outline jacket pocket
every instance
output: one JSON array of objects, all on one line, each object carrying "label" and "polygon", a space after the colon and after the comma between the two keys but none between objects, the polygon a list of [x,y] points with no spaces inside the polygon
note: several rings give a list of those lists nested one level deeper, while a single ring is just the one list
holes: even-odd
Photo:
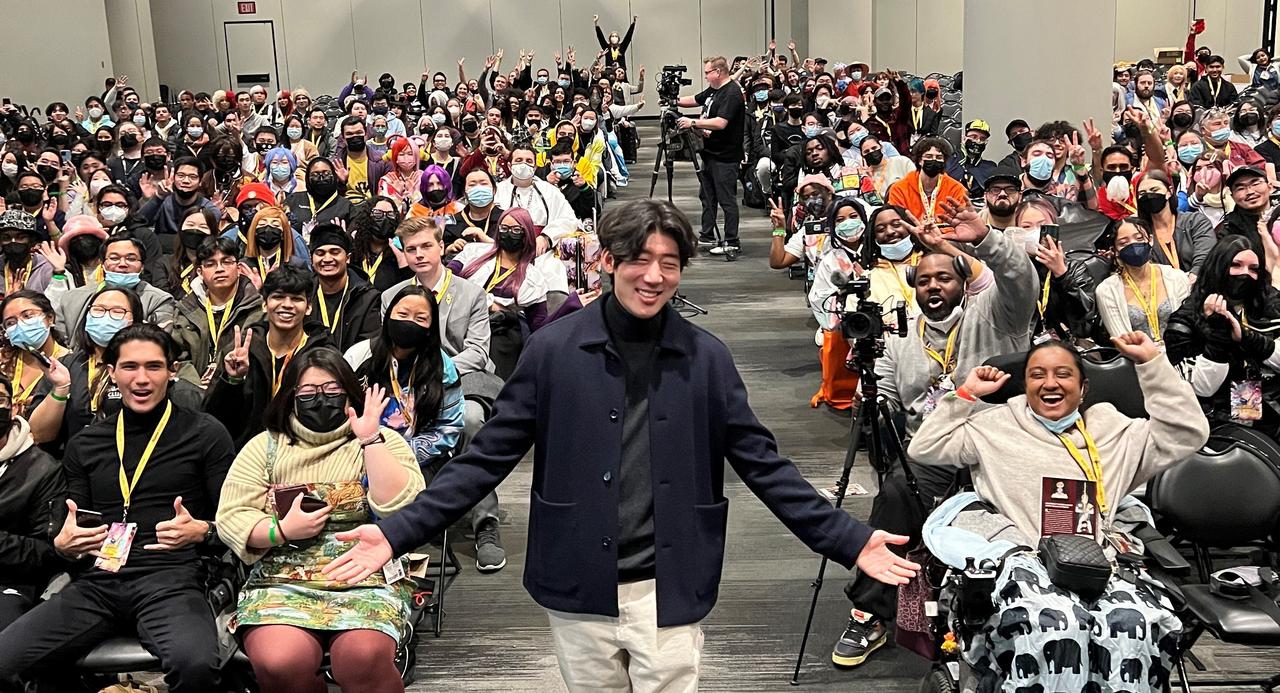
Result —
[{"label": "jacket pocket", "polygon": [[544,500],[535,490],[531,495],[527,565],[527,574],[530,581],[547,591],[563,595],[574,595],[579,590],[579,580],[573,566],[580,565],[583,548],[578,535],[577,503],[557,503]]},{"label": "jacket pocket", "polygon": [[692,585],[696,596],[700,599],[715,599],[717,594],[722,571],[727,522],[728,500],[724,499],[716,503],[693,506],[694,516],[695,541],[699,551],[697,556],[693,557],[693,574],[695,578]]}]

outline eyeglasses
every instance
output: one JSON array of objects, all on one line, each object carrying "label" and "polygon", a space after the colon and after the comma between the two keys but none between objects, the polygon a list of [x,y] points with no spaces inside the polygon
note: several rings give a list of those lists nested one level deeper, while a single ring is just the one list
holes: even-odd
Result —
[{"label": "eyeglasses", "polygon": [[1264,188],[1268,186],[1267,180],[1259,177],[1237,183],[1231,187],[1231,192],[1237,192],[1253,188]]},{"label": "eyeglasses", "polygon": [[525,233],[523,227],[516,225],[499,225],[499,230],[501,233],[514,234],[521,234]]},{"label": "eyeglasses", "polygon": [[237,259],[233,257],[224,257],[220,259],[207,259],[200,264],[201,269],[211,270],[219,267],[230,268],[234,268],[238,263]]},{"label": "eyeglasses", "polygon": [[103,318],[109,315],[112,319],[121,320],[131,316],[131,312],[128,308],[114,307],[110,308],[103,306],[92,306],[89,310],[89,315],[96,318]]},{"label": "eyeglasses", "polygon": [[1021,192],[1020,188],[1013,186],[996,186],[987,188],[986,193],[997,196],[1011,196],[1022,193]]},{"label": "eyeglasses", "polygon": [[16,318],[8,318],[3,321],[2,326],[6,329],[13,327],[20,321],[25,321],[46,316],[40,309],[30,309],[20,313]]},{"label": "eyeglasses", "polygon": [[199,181],[199,174],[181,173],[175,173],[174,176],[175,181],[188,182],[195,182]]},{"label": "eyeglasses", "polygon": [[374,220],[384,220],[396,218],[396,213],[392,211],[376,210],[372,210],[370,213],[370,218]]},{"label": "eyeglasses", "polygon": [[317,385],[304,385],[298,386],[295,390],[295,395],[298,401],[306,402],[314,400],[319,395],[335,396],[344,394],[344,390],[342,386],[335,381],[330,381]]},{"label": "eyeglasses", "polygon": [[106,262],[119,263],[123,262],[132,264],[137,263],[141,263],[141,257],[136,254],[118,255],[120,254],[110,253],[105,258]]}]

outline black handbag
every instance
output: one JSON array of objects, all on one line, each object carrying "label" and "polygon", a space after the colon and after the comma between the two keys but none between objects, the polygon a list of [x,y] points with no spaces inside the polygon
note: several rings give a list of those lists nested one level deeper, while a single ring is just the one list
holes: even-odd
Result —
[{"label": "black handbag", "polygon": [[1065,534],[1043,537],[1038,544],[1039,555],[1046,568],[1050,580],[1055,586],[1071,592],[1088,601],[1096,600],[1104,593],[1112,573],[1112,567],[1100,545],[1090,537]]}]

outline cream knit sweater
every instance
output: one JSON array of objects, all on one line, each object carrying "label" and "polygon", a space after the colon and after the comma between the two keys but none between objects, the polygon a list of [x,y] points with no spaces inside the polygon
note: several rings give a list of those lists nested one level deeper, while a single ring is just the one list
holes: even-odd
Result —
[{"label": "cream knit sweater", "polygon": [[[1085,479],[1084,473],[1056,435],[1031,416],[1024,394],[1010,399],[1007,404],[985,408],[951,394],[941,400],[933,413],[925,419],[908,446],[911,460],[934,465],[971,466],[975,490],[1029,537],[1041,537],[1040,501],[1042,477]],[[1205,444],[1210,429],[1192,390],[1163,354],[1135,368],[1151,419],[1129,419],[1107,403],[1094,404],[1082,413],[1085,424],[1097,447],[1103,472],[1102,481],[1108,508],[1103,525],[1111,523],[1120,499],[1161,470],[1181,461]],[[1083,438],[1075,428],[1068,434],[1080,451],[1086,450]]]},{"label": "cream knit sweater", "polygon": [[[331,433],[314,433],[300,426],[291,417],[298,443],[292,444],[282,435],[264,432],[251,439],[240,452],[232,464],[224,482],[216,517],[218,533],[223,542],[242,560],[251,564],[263,557],[267,550],[248,547],[247,542],[252,530],[262,519],[270,517],[268,494],[269,483],[280,485],[358,480],[364,475],[363,453],[347,422]],[[413,452],[401,436],[385,426],[381,430],[387,448],[408,474],[408,483],[390,502],[379,504],[369,497],[369,505],[379,516],[386,516],[409,504],[426,484]],[[276,457],[270,482],[266,473],[268,436],[279,435]]]}]

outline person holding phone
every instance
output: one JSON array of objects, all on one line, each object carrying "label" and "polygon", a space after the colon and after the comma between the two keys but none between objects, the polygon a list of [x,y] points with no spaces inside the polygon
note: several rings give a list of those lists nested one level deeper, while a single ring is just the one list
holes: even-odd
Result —
[{"label": "person holding phone", "polygon": [[371,204],[354,208],[351,226],[353,232],[352,249],[349,265],[354,272],[381,292],[400,282],[411,278],[414,274],[406,265],[406,260],[397,245],[396,232],[402,220],[402,211],[393,199],[379,195],[371,200]]},{"label": "person holding phone", "polygon": [[14,387],[9,377],[0,377],[0,577],[0,632],[36,604],[51,577],[65,568],[65,562],[56,554],[46,528],[52,521],[52,509],[67,493],[60,463],[34,444],[27,421],[14,412]]},{"label": "person holding phone", "polygon": [[1010,235],[1022,234],[1022,241],[1035,265],[1039,282],[1032,336],[1032,340],[1037,343],[1052,338],[1066,341],[1090,336],[1097,319],[1094,297],[1094,284],[1085,265],[1078,260],[1068,259],[1061,244],[1057,208],[1043,196],[1022,202],[1014,212],[1013,228],[1005,231]]},{"label": "person holding phone", "polygon": [[426,486],[413,450],[400,435],[380,423],[391,393],[377,384],[364,391],[352,370],[337,351],[325,347],[303,353],[286,367],[281,386],[268,404],[264,417],[266,430],[253,437],[237,455],[227,475],[217,513],[218,534],[239,558],[252,566],[233,622],[263,691],[310,692],[325,689],[318,672],[325,650],[329,652],[333,676],[343,691],[404,691],[395,662],[396,645],[408,631],[412,589],[397,558],[368,579],[352,586],[327,580],[319,572],[344,545],[335,535],[378,517],[388,517],[409,503]]},{"label": "person holding phone", "polygon": [[[162,329],[151,324],[133,324],[118,331],[107,343],[102,360],[104,375],[116,384],[120,410],[88,426],[69,442],[62,462],[66,488],[65,519],[58,504],[53,547],[72,566],[73,580],[53,597],[30,610],[0,634],[0,682],[46,669],[56,674],[110,634],[122,631],[138,637],[145,648],[159,658],[170,692],[219,691],[219,652],[216,626],[206,598],[204,577],[199,558],[202,546],[215,539],[214,512],[234,451],[229,434],[215,418],[170,398],[170,379],[177,374],[173,342]],[[100,512],[105,525],[84,527],[77,516],[81,508]],[[62,683],[53,690],[72,690]]]}]

